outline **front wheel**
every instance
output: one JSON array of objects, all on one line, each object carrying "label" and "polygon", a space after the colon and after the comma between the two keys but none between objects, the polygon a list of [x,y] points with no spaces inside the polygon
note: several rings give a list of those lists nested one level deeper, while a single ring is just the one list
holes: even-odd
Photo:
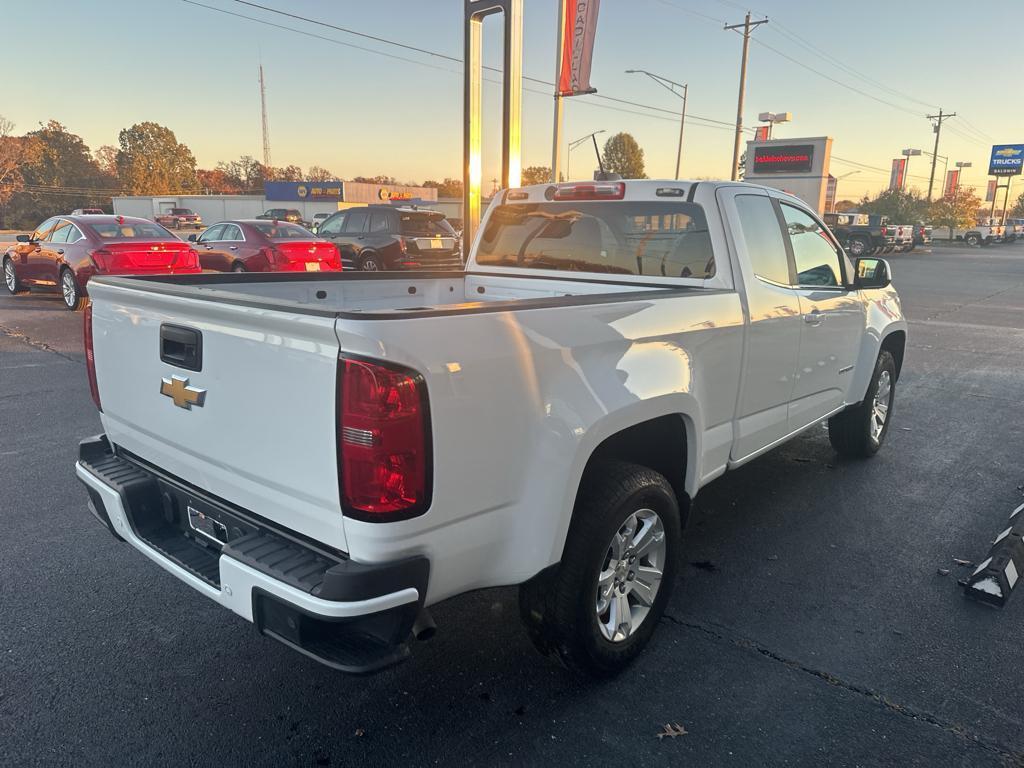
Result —
[{"label": "front wheel", "polygon": [[4,280],[6,288],[12,295],[16,295],[27,292],[27,290],[17,277],[16,269],[12,259],[9,257],[4,259],[3,266]]},{"label": "front wheel", "polygon": [[643,650],[653,634],[670,598],[681,550],[681,524],[677,500],[670,484],[661,474],[641,466],[610,461],[590,470],[582,484],[560,564],[520,587],[520,613],[534,643],[541,652],[554,652],[569,669],[588,676],[605,677],[621,671]]},{"label": "front wheel", "polygon": [[381,268],[379,260],[375,253],[361,257],[361,270],[372,272],[381,271]]},{"label": "front wheel", "polygon": [[855,258],[866,255],[871,249],[871,245],[867,239],[862,237],[851,237],[848,243],[848,250],[851,256]]},{"label": "front wheel", "polygon": [[74,273],[69,269],[65,269],[61,272],[60,281],[60,285],[62,297],[66,308],[72,311],[81,311],[86,305],[89,299],[80,293]]},{"label": "front wheel", "polygon": [[867,458],[877,453],[885,439],[891,422],[896,380],[896,370],[894,358],[888,350],[882,350],[877,359],[871,382],[864,400],[856,406],[849,408],[828,420],[829,439],[836,452],[845,457]]}]

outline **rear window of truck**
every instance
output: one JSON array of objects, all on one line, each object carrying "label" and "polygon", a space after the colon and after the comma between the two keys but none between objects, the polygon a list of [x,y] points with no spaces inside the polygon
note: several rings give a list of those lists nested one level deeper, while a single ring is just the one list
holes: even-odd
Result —
[{"label": "rear window of truck", "polygon": [[698,204],[683,202],[641,201],[573,201],[499,205],[492,213],[482,233],[476,260],[479,265],[664,277],[709,278],[715,274],[715,261],[705,214]]}]

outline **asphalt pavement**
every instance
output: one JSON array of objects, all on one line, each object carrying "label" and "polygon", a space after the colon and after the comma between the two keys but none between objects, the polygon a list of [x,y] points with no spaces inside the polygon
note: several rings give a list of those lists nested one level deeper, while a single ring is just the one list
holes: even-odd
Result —
[{"label": "asphalt pavement", "polygon": [[[874,460],[840,461],[819,428],[712,484],[699,495],[687,535],[681,581],[653,643],[633,667],[612,681],[586,684],[534,652],[519,624],[515,589],[484,590],[449,601],[433,609],[439,632],[414,648],[413,660],[374,677],[350,678],[328,670],[257,634],[249,624],[215,605],[110,536],[90,515],[73,467],[79,439],[101,430],[84,375],[80,316],[65,311],[56,295],[0,296],[0,745],[0,765],[536,765],[1024,765],[1024,643],[1020,642],[1024,597],[1014,596],[1003,611],[965,601],[955,579],[969,573],[953,559],[980,560],[1011,510],[1024,500],[1024,437],[1018,411],[1024,390],[1024,243],[978,249],[946,248],[889,257],[911,326],[888,442]],[[665,724],[681,725],[686,734],[657,739]]]}]

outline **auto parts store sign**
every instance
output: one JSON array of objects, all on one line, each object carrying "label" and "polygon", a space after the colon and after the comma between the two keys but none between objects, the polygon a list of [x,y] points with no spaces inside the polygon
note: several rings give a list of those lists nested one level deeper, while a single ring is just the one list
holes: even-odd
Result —
[{"label": "auto parts store sign", "polygon": [[993,145],[988,174],[992,176],[1008,176],[1021,175],[1024,164],[1024,144],[1017,144],[1013,145]]}]

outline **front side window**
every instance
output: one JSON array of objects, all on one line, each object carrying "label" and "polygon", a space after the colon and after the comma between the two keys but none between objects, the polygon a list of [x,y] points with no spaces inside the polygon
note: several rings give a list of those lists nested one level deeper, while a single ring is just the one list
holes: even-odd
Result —
[{"label": "front side window", "polygon": [[741,229],[751,267],[758,278],[782,285],[789,285],[791,281],[788,258],[781,228],[771,199],[763,195],[740,194],[735,197],[735,202],[739,215]]},{"label": "front side window", "polygon": [[345,221],[345,214],[338,214],[328,219],[322,223],[319,229],[319,234],[325,236],[335,236],[341,234]]},{"label": "front side window", "polygon": [[211,242],[220,240],[225,227],[222,223],[218,225],[214,226],[207,230],[198,238],[198,242]]},{"label": "front side window", "polygon": [[51,233],[57,221],[56,216],[43,222],[32,235],[31,240],[41,242],[46,240]]},{"label": "front side window", "polygon": [[781,207],[789,238],[792,246],[797,276],[797,284],[801,286],[827,286],[838,287],[843,285],[843,280],[838,249],[823,226],[807,213],[793,206],[783,203]]},{"label": "front side window", "polygon": [[492,212],[482,233],[476,261],[482,265],[663,277],[704,279],[715,275],[715,259],[704,210],[695,203],[651,201],[573,201],[500,205]]}]

